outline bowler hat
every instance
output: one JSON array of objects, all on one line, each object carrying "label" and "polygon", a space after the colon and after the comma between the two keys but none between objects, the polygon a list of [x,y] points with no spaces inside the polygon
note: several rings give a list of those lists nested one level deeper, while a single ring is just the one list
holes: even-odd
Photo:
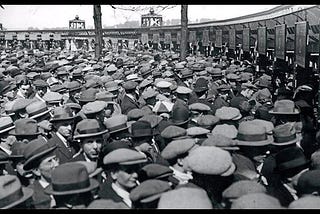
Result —
[{"label": "bowler hat", "polygon": [[263,146],[271,144],[273,140],[272,136],[268,135],[267,134],[265,127],[261,126],[254,122],[250,121],[244,121],[239,124],[237,137],[236,141],[237,145],[252,146]]},{"label": "bowler hat", "polygon": [[153,136],[154,134],[150,123],[146,121],[136,121],[138,122],[134,122],[131,126],[131,131],[133,139],[134,138],[138,137],[142,137]]},{"label": "bowler hat", "polygon": [[17,205],[21,204],[22,203],[28,199],[31,198],[34,192],[33,189],[26,187],[22,187],[20,181],[17,176],[13,175],[3,175],[1,176],[0,177],[0,209],[6,209],[13,208]]},{"label": "bowler hat", "polygon": [[295,115],[300,113],[298,109],[295,107],[295,103],[291,100],[285,99],[281,100],[277,100],[274,104],[274,108],[269,111],[270,114],[281,115]]},{"label": "bowler hat", "polygon": [[287,123],[276,126],[273,130],[273,135],[274,141],[270,144],[281,146],[285,145],[294,144],[300,140],[300,139],[296,133],[296,131],[294,123],[287,122]]},{"label": "bowler hat", "polygon": [[90,178],[87,170],[85,166],[80,163],[71,162],[69,163],[65,163],[55,168],[52,173],[51,184],[44,189],[45,193],[52,195],[67,195],[81,193],[88,192],[98,187],[99,183],[94,179]]},{"label": "bowler hat", "polygon": [[30,104],[26,107],[26,112],[28,113],[29,117],[29,118],[34,119],[46,114],[49,113],[50,110],[47,107],[46,103],[42,101],[38,101]]},{"label": "bowler hat", "polygon": [[296,168],[305,166],[306,167],[310,162],[306,157],[303,152],[301,148],[297,147],[289,147],[278,152],[275,157],[276,163],[275,172],[284,172],[292,170]]},{"label": "bowler hat", "polygon": [[16,120],[14,124],[15,124],[15,129],[12,130],[8,133],[17,136],[32,136],[39,135],[40,133],[38,129],[38,125],[36,120],[28,118],[23,118],[25,119],[20,119]]},{"label": "bowler hat", "polygon": [[96,119],[84,119],[77,123],[74,133],[74,139],[86,138],[91,137],[98,136],[102,135],[108,131],[107,129],[104,129]]},{"label": "bowler hat", "polygon": [[53,122],[56,122],[70,120],[74,119],[75,116],[73,114],[70,107],[66,106],[62,107],[56,107],[53,111],[53,116],[51,120],[49,121]]},{"label": "bowler hat", "polygon": [[30,170],[34,168],[35,167],[37,167],[36,164],[39,163],[38,161],[52,152],[58,146],[52,146],[44,141],[44,139],[40,138],[38,139],[37,139],[30,141],[24,149],[23,154],[23,155],[26,160],[23,166],[23,169],[26,170]]}]

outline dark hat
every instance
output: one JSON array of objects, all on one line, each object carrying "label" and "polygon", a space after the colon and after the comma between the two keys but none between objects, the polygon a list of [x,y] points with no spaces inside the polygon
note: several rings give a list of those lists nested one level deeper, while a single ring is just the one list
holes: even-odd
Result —
[{"label": "dark hat", "polygon": [[139,152],[135,150],[124,148],[121,148],[114,150],[104,156],[103,160],[103,164],[107,165],[111,164],[130,165],[147,162],[147,158],[144,154]]},{"label": "dark hat", "polygon": [[35,101],[36,100],[30,99],[19,98],[15,100],[13,105],[12,107],[12,111],[14,112],[24,109],[31,103]]},{"label": "dark hat", "polygon": [[108,131],[107,129],[104,129],[96,119],[84,119],[77,123],[74,133],[74,139],[88,138],[89,137],[98,136],[102,135]]},{"label": "dark hat", "polygon": [[181,79],[192,77],[193,77],[193,73],[192,70],[188,69],[189,68],[185,68],[181,70]]},{"label": "dark hat", "polygon": [[69,82],[65,85],[66,87],[70,92],[78,90],[82,88],[81,82],[80,84],[78,81],[72,81],[70,82]]},{"label": "dark hat", "polygon": [[173,105],[172,112],[172,118],[171,120],[175,126],[176,124],[177,126],[182,125],[188,122],[189,122],[190,118],[189,117],[189,110],[187,106],[183,104],[179,103],[181,102],[177,102]]},{"label": "dark hat", "polygon": [[143,110],[136,108],[131,110],[127,113],[128,121],[132,120],[136,120],[135,121],[139,119],[145,115],[143,114],[145,114]]},{"label": "dark hat", "polygon": [[130,195],[130,199],[134,202],[147,203],[155,200],[159,198],[160,198],[161,194],[167,191],[171,190],[171,188],[168,182],[163,181],[154,179],[150,179],[143,182],[138,186],[131,190]]},{"label": "dark hat", "polygon": [[320,197],[318,196],[310,195],[306,195],[308,196],[305,196],[293,201],[289,204],[288,209],[320,209]]},{"label": "dark hat", "polygon": [[49,113],[50,110],[47,107],[46,103],[42,101],[37,101],[30,104],[26,107],[26,111],[28,114],[29,118],[34,119],[46,114]]},{"label": "dark hat", "polygon": [[30,141],[24,149],[23,154],[23,155],[26,160],[23,167],[24,170],[30,170],[36,167],[39,160],[44,157],[51,153],[55,148],[56,150],[56,146],[52,146],[49,144],[45,142],[43,138],[38,138],[40,139],[37,139]]},{"label": "dark hat", "polygon": [[35,87],[47,87],[50,85],[48,83],[43,80],[39,79],[38,79],[34,81],[33,84]]},{"label": "dark hat", "polygon": [[171,142],[162,150],[161,155],[164,159],[172,159],[177,157],[182,154],[189,152],[192,148],[194,148],[196,144],[194,139],[181,139],[177,140],[174,140]]},{"label": "dark hat", "polygon": [[276,161],[275,173],[276,172],[284,172],[292,170],[296,168],[304,166],[307,167],[307,166],[310,162],[306,157],[303,152],[301,148],[297,147],[289,147],[278,152],[275,157]]},{"label": "dark hat", "polygon": [[15,128],[14,123],[11,117],[6,116],[2,116],[1,118],[0,116],[0,136],[3,132],[4,133],[8,132],[14,128]]},{"label": "dark hat", "polygon": [[138,137],[142,137],[153,136],[154,134],[150,123],[146,121],[136,121],[138,122],[134,122],[131,126],[131,131],[133,139],[134,138]]},{"label": "dark hat", "polygon": [[270,144],[281,146],[285,145],[294,144],[300,140],[300,139],[296,133],[295,124],[296,123],[292,123],[288,122],[287,123],[276,126],[273,130],[273,135],[274,141]]},{"label": "dark hat", "polygon": [[232,174],[235,170],[235,165],[232,161],[232,158],[229,152],[217,147],[211,146],[199,146],[192,151],[187,157],[186,163],[186,167],[194,172],[201,174],[212,175],[228,176]]},{"label": "dark hat", "polygon": [[208,138],[203,141],[201,145],[204,146],[214,146],[227,150],[239,150],[239,147],[236,146],[236,142],[233,140],[232,139],[220,134],[213,134],[208,137]]},{"label": "dark hat", "polygon": [[315,192],[320,193],[320,183],[318,177],[319,179],[320,174],[320,170],[318,169],[314,170],[307,170],[307,171],[302,173],[298,179],[297,185],[295,188],[297,191],[299,195],[310,194],[314,193]]},{"label": "dark hat", "polygon": [[[59,93],[63,93],[67,90],[66,89],[65,85],[61,84],[57,84],[50,86],[50,88],[51,93],[54,92]],[[48,93],[50,93],[49,91]]]},{"label": "dark hat", "polygon": [[38,125],[36,120],[28,118],[23,118],[25,119],[19,119],[15,121],[14,126],[15,124],[15,129],[11,130],[9,133],[9,134],[17,136],[32,136],[39,135],[40,133],[38,129]]},{"label": "dark hat", "polygon": [[104,123],[106,127],[109,131],[110,134],[118,132],[129,128],[128,124],[127,123],[127,117],[128,116],[120,114],[122,115],[115,115],[105,120]]},{"label": "dark hat", "polygon": [[155,114],[147,114],[149,115],[145,115],[138,120],[141,121],[146,121],[150,123],[152,129],[156,127],[163,119],[161,116],[153,115]]},{"label": "dark hat", "polygon": [[194,91],[196,92],[200,92],[208,90],[208,80],[204,78],[200,77],[201,78],[198,78],[194,86]]},{"label": "dark hat", "polygon": [[51,184],[44,190],[46,194],[55,195],[67,195],[81,193],[88,192],[98,187],[99,183],[94,179],[90,178],[87,170],[85,166],[80,163],[71,162],[69,163],[65,163],[56,167],[52,173]]},{"label": "dark hat", "polygon": [[46,92],[46,94],[44,94],[43,99],[48,103],[57,103],[61,102],[62,99],[62,95],[60,93],[51,91],[52,92]]},{"label": "dark hat", "polygon": [[172,125],[171,125],[167,127],[160,133],[161,137],[168,139],[178,138],[179,137],[186,136],[186,129],[184,129],[184,128]]},{"label": "dark hat", "polygon": [[237,137],[236,141],[237,145],[252,146],[263,146],[271,144],[273,140],[272,136],[268,135],[264,126],[259,125],[255,122],[251,121],[244,121],[239,124]]},{"label": "dark hat", "polygon": [[25,187],[22,186],[17,176],[13,175],[3,175],[1,176],[0,177],[0,209],[5,209],[14,208],[15,206],[20,204],[30,198],[31,198],[34,192],[33,189]]},{"label": "dark hat", "polygon": [[223,198],[234,199],[236,199],[244,195],[254,193],[266,193],[266,188],[261,184],[256,181],[250,180],[242,180],[235,182],[225,189],[222,194]]},{"label": "dark hat", "polygon": [[274,197],[270,196],[265,193],[250,193],[252,194],[248,194],[244,195],[232,202],[231,209],[280,209],[282,208],[280,203],[278,199]]},{"label": "dark hat", "polygon": [[119,140],[115,140],[107,144],[103,145],[102,150],[101,148],[101,153],[102,157],[103,157],[109,153],[117,149],[123,148],[130,149],[130,148],[129,144],[123,141]]},{"label": "dark hat", "polygon": [[79,101],[84,102],[91,102],[95,101],[96,97],[97,92],[98,94],[98,90],[93,88],[89,88],[89,89],[82,91],[80,95]]},{"label": "dark hat", "polygon": [[274,108],[268,112],[271,114],[280,115],[295,115],[300,113],[298,109],[295,107],[295,103],[291,100],[284,99],[282,100],[277,100],[274,104]]},{"label": "dark hat", "polygon": [[66,106],[62,107],[58,107],[54,108],[53,112],[53,116],[51,120],[49,121],[53,122],[56,122],[70,120],[74,119],[75,116],[73,114],[70,107]]},{"label": "dark hat", "polygon": [[174,171],[167,166],[155,163],[151,163],[142,167],[138,174],[139,181],[142,182],[146,180],[153,179],[157,179],[166,178],[172,175]]},{"label": "dark hat", "polygon": [[159,201],[158,205],[158,209],[212,209],[213,207],[211,202],[205,190],[201,188],[183,187],[173,190],[169,191],[162,194]]}]

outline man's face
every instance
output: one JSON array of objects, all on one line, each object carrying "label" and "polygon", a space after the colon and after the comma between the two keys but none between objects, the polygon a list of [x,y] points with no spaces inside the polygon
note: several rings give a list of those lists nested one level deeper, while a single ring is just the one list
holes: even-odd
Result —
[{"label": "man's face", "polygon": [[30,85],[21,85],[19,89],[23,96],[27,96],[28,93],[30,88]]},{"label": "man's face", "polygon": [[114,173],[115,182],[122,187],[127,190],[129,190],[137,186],[137,181],[138,175],[137,173],[140,168],[141,168],[139,164],[135,164],[137,165],[131,165],[123,166],[125,165],[120,166],[118,171]]},{"label": "man's face", "polygon": [[97,159],[99,154],[100,153],[103,140],[101,136],[97,137],[86,138],[82,140],[82,147],[86,155],[91,159]]},{"label": "man's face", "polygon": [[38,168],[39,168],[41,174],[45,179],[50,180],[51,178],[51,174],[54,169],[59,165],[59,159],[54,155],[52,155],[42,160]]},{"label": "man's face", "polygon": [[63,136],[66,138],[70,137],[72,134],[72,125],[73,121],[72,120],[70,121],[63,121],[58,123],[59,129],[58,127],[58,132]]}]

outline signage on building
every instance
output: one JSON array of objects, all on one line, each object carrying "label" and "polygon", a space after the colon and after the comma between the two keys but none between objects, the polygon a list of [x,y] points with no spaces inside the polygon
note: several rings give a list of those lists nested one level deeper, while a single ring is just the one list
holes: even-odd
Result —
[{"label": "signage on building", "polygon": [[286,24],[281,24],[283,25],[279,25],[275,26],[275,57],[280,59],[285,60],[286,50]]},{"label": "signage on building", "polygon": [[267,49],[267,28],[265,27],[259,27],[258,30],[258,38],[257,49],[259,54],[266,55]]},{"label": "signage on building", "polygon": [[299,22],[295,24],[296,33],[295,34],[296,38],[295,39],[295,51],[296,63],[300,66],[304,68],[306,67],[306,59],[307,45],[308,27],[308,22],[304,21],[303,22]]}]

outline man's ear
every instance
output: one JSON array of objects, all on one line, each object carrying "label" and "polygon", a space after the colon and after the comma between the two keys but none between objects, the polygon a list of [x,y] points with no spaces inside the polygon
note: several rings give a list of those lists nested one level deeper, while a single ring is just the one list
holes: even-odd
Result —
[{"label": "man's ear", "polygon": [[117,180],[118,176],[118,171],[111,171],[110,173],[112,180]]},{"label": "man's ear", "polygon": [[177,160],[177,164],[181,167],[182,167],[184,162],[183,163],[183,159],[179,158]]},{"label": "man's ear", "polygon": [[41,175],[41,173],[39,169],[37,168],[33,169],[32,170],[33,174],[35,174],[35,175],[40,177]]}]

